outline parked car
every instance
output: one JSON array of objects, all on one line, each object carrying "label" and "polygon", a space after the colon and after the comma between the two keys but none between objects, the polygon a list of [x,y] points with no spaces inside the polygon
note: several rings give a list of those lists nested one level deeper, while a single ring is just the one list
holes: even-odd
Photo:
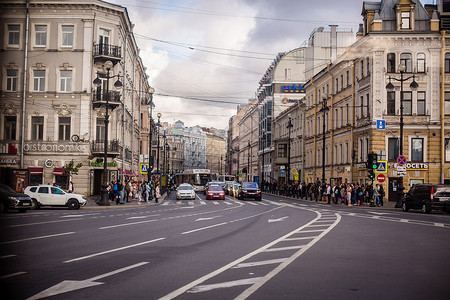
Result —
[{"label": "parked car", "polygon": [[195,200],[196,194],[194,189],[192,185],[185,183],[183,184],[181,184],[177,189],[176,196],[177,200],[186,199],[190,199]]},{"label": "parked car", "polygon": [[220,185],[212,184],[208,186],[206,193],[206,200],[216,199],[223,200],[225,199],[225,193],[223,189]]},{"label": "parked car", "polygon": [[410,190],[406,193],[402,202],[402,210],[406,212],[410,209],[420,209],[424,213],[429,213],[433,210],[441,210],[450,213],[450,185],[428,184],[417,184],[412,186]]},{"label": "parked car", "polygon": [[261,190],[259,188],[257,183],[255,182],[242,182],[242,187],[239,191],[238,197],[241,201],[242,200],[246,198],[252,198],[258,201],[262,200]]},{"label": "parked car", "polygon": [[31,198],[27,195],[22,193],[18,193],[8,186],[0,183],[0,212],[6,212],[10,209],[16,209],[20,212],[24,212],[32,207],[32,202]]},{"label": "parked car", "polygon": [[[226,181],[223,187],[223,188],[225,192],[225,194],[230,195],[229,191],[232,189],[232,185],[236,182],[232,181]],[[232,196],[232,193],[231,194]]]},{"label": "parked car", "polygon": [[37,209],[43,206],[64,206],[70,209],[78,209],[82,206],[84,206],[87,204],[87,200],[84,195],[72,193],[68,193],[58,187],[50,185],[40,185],[38,186],[29,186],[25,189],[24,193],[30,196],[32,200],[32,208]]}]

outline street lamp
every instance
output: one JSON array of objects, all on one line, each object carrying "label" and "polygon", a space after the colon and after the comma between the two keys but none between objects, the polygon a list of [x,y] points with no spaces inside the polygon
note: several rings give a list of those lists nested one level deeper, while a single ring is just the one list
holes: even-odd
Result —
[{"label": "street lamp", "polygon": [[153,169],[153,165],[152,146],[152,111],[155,106],[153,102],[153,94],[155,90],[151,87],[149,90],[150,95],[149,104],[149,152],[148,156],[149,160],[148,175],[148,181],[150,184],[151,180],[151,174]]},{"label": "street lamp", "polygon": [[250,146],[251,148],[250,140],[248,140],[248,159],[247,174],[247,181],[250,181]]},{"label": "street lamp", "polygon": [[325,95],[323,95],[323,105],[319,112],[323,112],[323,135],[322,144],[323,142],[322,149],[322,184],[325,188],[325,150],[326,128],[326,124],[325,120],[326,116],[326,111],[330,110],[329,109],[329,107],[327,105],[327,96]]},{"label": "street lamp", "polygon": [[[404,125],[403,114],[404,107],[403,102],[403,82],[411,79],[412,78],[413,80],[410,85],[411,91],[416,91],[419,86],[415,80],[415,75],[404,78],[404,74],[406,70],[406,66],[401,63],[398,67],[400,74],[400,79],[394,78],[389,76],[389,82],[386,86],[386,91],[390,92],[394,91],[394,86],[391,82],[391,79],[395,80],[400,82],[400,136],[399,151],[399,155],[402,156],[403,154],[403,129]],[[402,202],[404,194],[403,177],[399,177],[398,197],[397,202],[395,206],[396,208],[400,208],[402,206]]]},{"label": "street lamp", "polygon": [[287,181],[289,185],[291,183],[290,178],[290,164],[291,140],[291,132],[292,126],[293,128],[291,114],[288,114],[288,118],[289,118],[288,124],[286,128],[288,129],[288,150],[287,157],[288,155],[287,172]]},{"label": "street lamp", "polygon": [[[107,168],[108,146],[108,133],[109,115],[108,111],[110,107],[110,103],[109,102],[111,95],[109,91],[109,79],[117,77],[117,81],[114,83],[114,87],[119,91],[123,86],[119,79],[120,74],[110,76],[110,71],[113,66],[112,62],[108,60],[105,62],[104,66],[107,71],[106,77],[104,77],[106,80],[106,91],[107,92],[103,91],[104,99],[106,100],[105,109],[105,117],[104,121],[105,125],[104,142],[104,147],[103,170],[103,181],[101,193],[101,198],[97,205],[105,206],[109,206],[108,187],[108,172]],[[98,72],[96,77],[92,83],[99,89],[101,88],[102,82],[98,76]],[[111,105],[111,110],[115,109],[115,105]]]},{"label": "street lamp", "polygon": [[160,135],[159,129],[161,125],[160,123],[160,119],[162,115],[163,114],[159,113],[157,115],[158,121],[157,125],[158,129],[157,136],[158,137],[157,140],[157,172],[155,173],[159,174],[159,170],[160,152],[160,144],[159,133]]}]

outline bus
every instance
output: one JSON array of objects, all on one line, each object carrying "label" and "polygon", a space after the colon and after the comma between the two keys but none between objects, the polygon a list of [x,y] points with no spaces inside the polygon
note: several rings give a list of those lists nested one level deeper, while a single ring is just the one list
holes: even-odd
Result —
[{"label": "bus", "polygon": [[228,174],[224,175],[222,174],[217,176],[217,181],[224,182],[231,181],[235,181],[236,177],[233,175],[226,175]]},{"label": "bus", "polygon": [[203,191],[204,191],[204,187],[207,182],[210,181],[211,176],[210,171],[209,169],[189,169],[183,171],[185,172],[181,173],[177,173],[176,176],[176,185],[178,186],[183,183],[187,183],[191,184],[196,192]]}]

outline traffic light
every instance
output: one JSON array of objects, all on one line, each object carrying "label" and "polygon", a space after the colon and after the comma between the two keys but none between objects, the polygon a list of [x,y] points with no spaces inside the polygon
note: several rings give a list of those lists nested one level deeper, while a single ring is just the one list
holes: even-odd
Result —
[{"label": "traffic light", "polygon": [[368,176],[373,182],[375,179],[375,170],[376,170],[378,165],[377,160],[377,154],[373,153],[368,153],[367,162],[366,168],[367,168],[369,174]]}]

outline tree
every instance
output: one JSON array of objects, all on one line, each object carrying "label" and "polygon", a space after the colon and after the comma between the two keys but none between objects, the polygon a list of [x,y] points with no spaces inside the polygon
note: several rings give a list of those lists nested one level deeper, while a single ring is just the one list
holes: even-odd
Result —
[{"label": "tree", "polygon": [[83,167],[82,166],[82,163],[80,163],[75,166],[74,167],[74,163],[73,158],[69,163],[64,166],[63,174],[67,176],[71,176],[73,174],[78,175],[79,168]]}]

